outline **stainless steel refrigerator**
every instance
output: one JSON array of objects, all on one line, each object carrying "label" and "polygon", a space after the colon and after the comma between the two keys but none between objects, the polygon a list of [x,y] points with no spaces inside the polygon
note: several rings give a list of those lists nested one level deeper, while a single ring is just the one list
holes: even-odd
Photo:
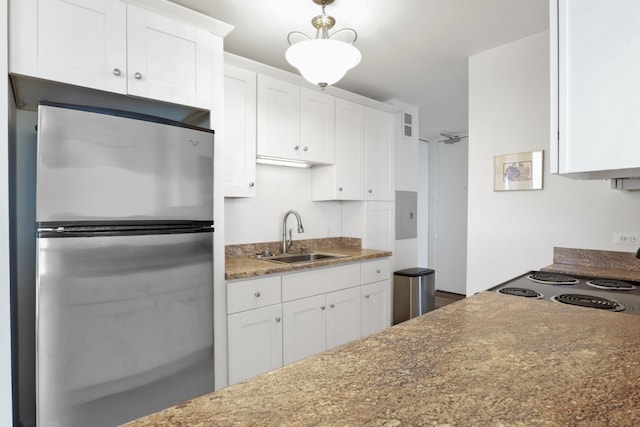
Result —
[{"label": "stainless steel refrigerator", "polygon": [[44,102],[39,106],[36,210],[37,230],[36,334],[37,426],[114,426],[213,390],[213,131],[142,115]]}]

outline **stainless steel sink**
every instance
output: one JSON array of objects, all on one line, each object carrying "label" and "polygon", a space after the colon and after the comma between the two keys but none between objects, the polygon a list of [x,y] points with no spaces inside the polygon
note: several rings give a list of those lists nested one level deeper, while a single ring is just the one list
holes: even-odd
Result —
[{"label": "stainless steel sink", "polygon": [[310,262],[322,260],[326,260],[347,257],[348,255],[325,254],[319,253],[308,253],[304,254],[288,254],[278,255],[267,257],[261,257],[262,260],[280,263],[284,263],[288,264]]}]

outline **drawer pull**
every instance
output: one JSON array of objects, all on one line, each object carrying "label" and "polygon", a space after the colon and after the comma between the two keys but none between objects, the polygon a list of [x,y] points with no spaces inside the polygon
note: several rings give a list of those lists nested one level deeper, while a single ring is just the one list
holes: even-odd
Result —
[{"label": "drawer pull", "polygon": [[381,270],[380,269],[376,269],[376,273],[379,274],[381,273]]},{"label": "drawer pull", "polygon": [[276,317],[275,320],[278,324],[281,320],[281,318],[280,317]]},{"label": "drawer pull", "polygon": [[259,297],[261,296],[260,292],[255,292],[254,295],[257,299]]},{"label": "drawer pull", "polygon": [[334,309],[333,308],[336,306],[334,304],[330,304],[330,308]]},{"label": "drawer pull", "polygon": [[364,296],[366,298],[364,299],[369,299],[370,297],[370,295],[368,294]]},{"label": "drawer pull", "polygon": [[320,308],[321,310],[325,310],[326,308],[326,306],[321,306]]}]

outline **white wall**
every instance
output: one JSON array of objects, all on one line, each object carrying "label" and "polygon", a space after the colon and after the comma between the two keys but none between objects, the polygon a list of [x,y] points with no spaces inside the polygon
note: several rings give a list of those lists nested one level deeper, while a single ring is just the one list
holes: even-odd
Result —
[{"label": "white wall", "polygon": [[[553,246],[634,252],[636,246],[619,246],[612,243],[613,231],[639,231],[640,192],[623,192],[612,190],[608,181],[581,181],[549,174],[549,61],[548,32],[543,32],[470,57],[469,96],[469,167],[467,295],[483,290],[530,270],[552,264]],[[545,151],[543,190],[500,192],[493,192],[493,156],[541,149]]]},{"label": "white wall", "polygon": [[256,198],[225,198],[225,244],[239,244],[282,240],[282,216],[290,209],[296,210],[300,214],[305,232],[298,235],[294,216],[289,217],[288,228],[293,228],[293,240],[342,236],[341,219],[341,203],[336,201],[311,202],[311,173],[310,169],[265,165],[257,164],[256,169]]}]

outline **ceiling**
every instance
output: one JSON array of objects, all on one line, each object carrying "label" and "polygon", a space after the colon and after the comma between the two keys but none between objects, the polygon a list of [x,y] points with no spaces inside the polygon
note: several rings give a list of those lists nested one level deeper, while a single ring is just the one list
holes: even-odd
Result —
[{"label": "ceiling", "polygon": [[[466,118],[468,90],[467,58],[471,55],[548,29],[548,0],[335,0],[325,11],[337,20],[333,31],[348,27],[355,29],[359,35],[356,44],[362,54],[362,62],[334,86],[381,101],[395,99],[421,108],[421,125],[423,111],[433,111],[439,108],[453,112],[462,112],[457,116]],[[285,61],[284,54],[288,46],[287,36],[290,31],[300,31],[311,36],[316,35],[310,20],[321,13],[321,8],[311,0],[171,0],[180,4],[230,24],[236,28],[225,38],[225,51],[291,72],[298,72]],[[466,122],[452,125],[467,129]]]}]

